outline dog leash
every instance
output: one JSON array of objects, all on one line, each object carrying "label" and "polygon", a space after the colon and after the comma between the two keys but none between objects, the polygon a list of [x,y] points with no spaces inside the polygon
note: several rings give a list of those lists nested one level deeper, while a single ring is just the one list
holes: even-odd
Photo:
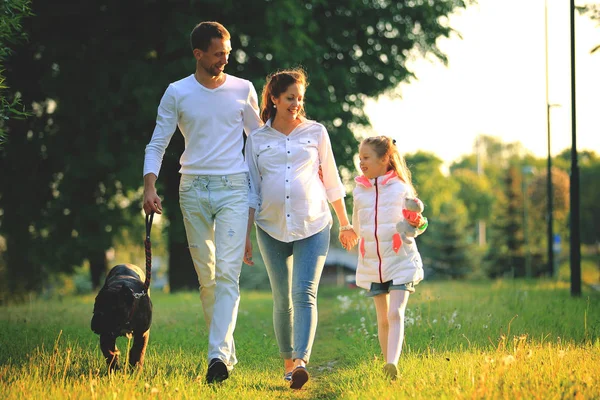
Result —
[{"label": "dog leash", "polygon": [[146,237],[144,242],[145,246],[146,271],[146,278],[144,284],[144,290],[146,293],[149,288],[151,279],[151,266],[152,260],[151,249],[151,245],[150,234],[153,221],[154,212],[153,211],[149,214],[146,214]]},{"label": "dog leash", "polygon": [[148,295],[151,277],[151,246],[150,235],[154,212],[151,213],[146,215],[146,237],[144,241],[145,247],[146,269],[146,276],[144,284],[144,289],[139,293],[133,293],[134,300],[126,322],[124,328],[121,329],[121,334],[125,333],[129,335],[132,331],[130,325],[141,298]]}]

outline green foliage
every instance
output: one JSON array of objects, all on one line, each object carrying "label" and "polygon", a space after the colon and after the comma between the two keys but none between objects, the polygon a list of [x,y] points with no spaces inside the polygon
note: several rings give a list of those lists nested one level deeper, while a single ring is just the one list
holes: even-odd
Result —
[{"label": "green foliage", "polygon": [[[481,257],[480,252],[473,245],[474,222],[479,218],[487,218],[490,205],[493,200],[489,183],[486,178],[475,175],[464,169],[455,171],[450,177],[445,177],[441,171],[442,161],[433,154],[421,152],[405,156],[413,176],[413,180],[419,196],[425,204],[424,215],[431,221],[428,231],[417,240],[421,254],[424,260],[427,276],[439,278],[445,277],[464,278],[474,273]],[[465,204],[469,204],[470,208],[465,208]]]},{"label": "green foliage", "polygon": [[[600,234],[598,228],[600,225],[600,216],[598,204],[600,204],[600,194],[597,182],[600,180],[600,155],[592,151],[584,151],[578,152],[577,163],[579,168],[580,206],[580,239],[583,244],[596,246],[600,241]],[[566,149],[556,157],[555,165],[559,166],[564,170],[570,173],[572,161],[571,149]],[[553,183],[554,181],[554,170],[553,172]]]},{"label": "green foliage", "polygon": [[467,231],[469,215],[466,208],[460,200],[456,199],[442,205],[440,215],[435,219],[430,219],[430,227],[429,231],[420,236],[418,241],[428,235],[426,256],[424,263],[427,277],[460,279],[467,277],[475,272],[476,266],[480,264],[479,255],[473,243],[468,240]]},{"label": "green foliage", "polygon": [[600,182],[600,157],[593,153],[586,157],[581,157],[580,174],[580,217],[581,239],[582,243],[590,245],[600,246],[600,211],[600,185],[597,183]]},{"label": "green foliage", "polygon": [[[514,273],[520,275],[524,273],[526,259],[530,259],[534,275],[543,273],[547,268],[545,257],[547,253],[547,206],[547,158],[536,158],[524,151],[519,143],[504,144],[499,138],[481,136],[476,140],[475,154],[468,155],[451,165],[450,170],[452,179],[456,179],[462,187],[456,194],[468,205],[471,220],[482,217],[488,221],[487,234],[490,244],[487,249],[486,268],[492,276]],[[567,149],[552,160],[553,168],[552,172],[554,211],[554,232],[559,234],[564,238],[568,237],[569,189],[570,151]],[[588,224],[585,228],[592,238],[596,237],[594,224],[600,223],[594,213],[594,185],[589,184],[581,190],[581,212],[587,216],[581,225]],[[492,202],[480,208],[474,208],[475,199],[465,199],[465,193],[471,193],[476,169],[480,171],[491,186],[487,189],[482,188],[484,197]],[[599,159],[594,152],[583,151],[579,153],[579,165],[596,165]],[[506,180],[507,174],[512,175],[510,186]],[[594,178],[593,172],[586,180],[590,183]],[[525,226],[527,230],[527,243],[525,243]],[[590,239],[588,243],[594,243],[594,239]]]},{"label": "green foliage", "polygon": [[435,218],[440,214],[442,204],[452,200],[458,188],[455,182],[446,178],[441,171],[443,161],[433,154],[420,151],[413,154],[405,155],[406,162],[412,174],[413,183],[417,192],[417,196],[424,202],[425,208],[424,215]]},{"label": "green foliage", "polygon": [[[0,307],[0,382],[3,399],[141,398],[314,399],[392,399],[399,398],[436,399],[463,398],[599,398],[600,377],[596,370],[600,359],[600,295],[585,287],[583,298],[570,297],[568,282],[505,280],[491,282],[422,282],[410,297],[406,314],[405,341],[400,359],[400,379],[391,382],[382,375],[383,359],[378,345],[376,316],[372,301],[358,290],[324,287],[319,292],[319,324],[308,370],[312,378],[302,391],[291,391],[283,381],[283,363],[279,356],[272,324],[272,300],[269,292],[243,292],[235,335],[239,361],[230,379],[221,384],[210,386],[205,383],[207,330],[202,315],[197,292],[183,292],[172,296],[153,292],[154,316],[145,366],[142,371],[122,371],[109,377],[99,349],[98,336],[90,331],[89,324],[93,303],[93,296],[35,300],[19,306]],[[117,343],[124,357],[129,344],[126,338],[120,338]]]},{"label": "green foliage", "polygon": [[476,138],[474,149],[474,154],[468,155],[453,163],[450,167],[451,173],[459,169],[468,169],[474,171],[480,171],[492,182],[498,182],[502,180],[505,174],[505,170],[512,164],[521,162],[527,155],[520,142],[506,143],[502,142],[501,138],[487,135],[481,135]]},{"label": "green foliage", "polygon": [[510,167],[506,172],[503,188],[504,192],[503,198],[496,202],[494,213],[495,218],[492,222],[489,249],[486,257],[487,265],[486,269],[489,276],[494,277],[502,276],[507,274],[523,276],[525,271],[523,244],[523,196],[521,184],[521,176],[516,167]]},{"label": "green foliage", "polygon": [[[538,252],[543,253],[547,247],[547,231],[544,226],[540,221],[547,221],[548,209],[548,191],[547,170],[545,169],[535,175],[528,186],[527,199],[529,206],[529,220],[528,222],[531,227],[529,230],[529,241],[532,246],[536,248]],[[552,188],[553,232],[564,238],[569,236],[568,232],[569,230],[568,225],[570,209],[570,179],[568,173],[553,166],[551,179],[552,183]]]},{"label": "green foliage", "polygon": [[[325,124],[330,132],[338,165],[351,169],[358,142],[350,129],[369,123],[362,110],[365,96],[376,96],[409,80],[413,75],[406,65],[408,58],[429,55],[446,60],[435,42],[453,32],[445,17],[466,4],[461,0],[377,2],[352,1],[343,3],[315,0],[306,2],[254,0],[244,1],[188,1],[106,0],[90,2],[62,0],[34,3],[35,17],[23,21],[24,30],[31,33],[29,42],[20,44],[7,67],[7,78],[21,92],[24,104],[34,104],[35,115],[25,121],[9,120],[7,127],[19,133],[0,156],[0,210],[0,233],[7,238],[7,275],[19,290],[39,290],[48,274],[69,271],[89,258],[94,285],[107,267],[103,253],[114,244],[114,235],[139,218],[143,150],[153,130],[158,102],[168,84],[193,72],[195,66],[188,40],[189,32],[201,20],[221,21],[232,34],[233,51],[226,72],[251,80],[260,92],[266,75],[278,69],[301,65],[308,71],[310,83],[306,99],[308,116]],[[165,156],[158,187],[166,212],[171,272],[178,275],[177,285],[195,284],[177,202],[178,164],[183,140],[177,133]]]},{"label": "green foliage", "polygon": [[469,221],[471,226],[478,220],[488,220],[490,216],[489,211],[494,201],[494,197],[490,180],[484,175],[479,175],[471,169],[460,169],[452,171],[452,178],[457,181],[460,189],[457,192],[457,197],[464,203],[468,210]]},{"label": "green foliage", "polygon": [[[576,7],[581,14],[587,15],[591,19],[600,24],[600,4],[587,4],[585,5]],[[589,53],[594,53],[600,50],[600,43],[591,49]]]},{"label": "green foliage", "polygon": [[24,17],[31,16],[30,4],[30,0],[5,0],[0,2],[0,148],[6,140],[7,134],[5,127],[5,121],[11,118],[24,118],[30,114],[23,110],[19,96],[7,86],[6,81],[4,67],[6,59],[10,56],[12,52],[10,48],[27,39],[27,34],[23,31],[21,22]]}]

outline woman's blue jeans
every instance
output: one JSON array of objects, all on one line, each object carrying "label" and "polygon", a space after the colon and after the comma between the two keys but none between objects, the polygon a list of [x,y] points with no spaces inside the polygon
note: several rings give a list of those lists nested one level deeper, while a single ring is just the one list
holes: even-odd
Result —
[{"label": "woman's blue jeans", "polygon": [[329,247],[330,235],[329,225],[319,233],[304,239],[287,243],[276,240],[257,226],[257,238],[259,247],[268,272],[274,302],[273,311],[274,330],[282,359],[302,359],[308,364],[315,336],[318,318],[317,307],[317,297],[318,287]]}]

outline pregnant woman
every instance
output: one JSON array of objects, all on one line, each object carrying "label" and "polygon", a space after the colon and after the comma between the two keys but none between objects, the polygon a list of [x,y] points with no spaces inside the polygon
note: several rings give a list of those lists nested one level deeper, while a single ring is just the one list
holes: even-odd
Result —
[{"label": "pregnant woman", "polygon": [[353,246],[357,239],[348,218],[344,201],[345,189],[340,179],[334,158],[328,133],[324,126],[305,117],[304,98],[307,82],[304,71],[299,69],[275,72],[268,77],[262,93],[261,118],[266,125],[253,131],[246,142],[246,154],[250,175],[250,218],[244,262],[251,265],[252,249],[250,234],[252,223],[256,223],[258,244],[266,266],[272,290],[274,329],[281,356],[284,360],[284,379],[289,382],[292,389],[300,389],[310,379],[306,366],[309,361],[317,327],[317,289],[329,247],[332,218],[328,202],[333,206],[340,225],[340,242],[346,248]]}]

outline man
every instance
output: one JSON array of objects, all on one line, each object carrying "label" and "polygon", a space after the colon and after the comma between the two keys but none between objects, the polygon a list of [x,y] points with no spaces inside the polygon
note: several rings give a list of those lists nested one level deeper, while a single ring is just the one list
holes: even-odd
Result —
[{"label": "man", "polygon": [[195,73],[168,86],[160,102],[155,128],[150,142],[146,148],[144,166],[144,209],[146,213],[163,211],[155,186],[164,153],[177,126],[185,137],[185,148],[180,160],[181,179],[179,189],[180,205],[183,216],[189,248],[200,285],[200,295],[209,332],[207,383],[212,383],[227,379],[233,366],[237,362],[233,337],[239,304],[239,279],[244,251],[248,217],[248,170],[242,152],[244,131],[248,134],[261,125],[256,91],[251,82],[223,73],[231,51],[230,33],[218,22],[201,22],[191,32],[191,44],[196,63]]}]

